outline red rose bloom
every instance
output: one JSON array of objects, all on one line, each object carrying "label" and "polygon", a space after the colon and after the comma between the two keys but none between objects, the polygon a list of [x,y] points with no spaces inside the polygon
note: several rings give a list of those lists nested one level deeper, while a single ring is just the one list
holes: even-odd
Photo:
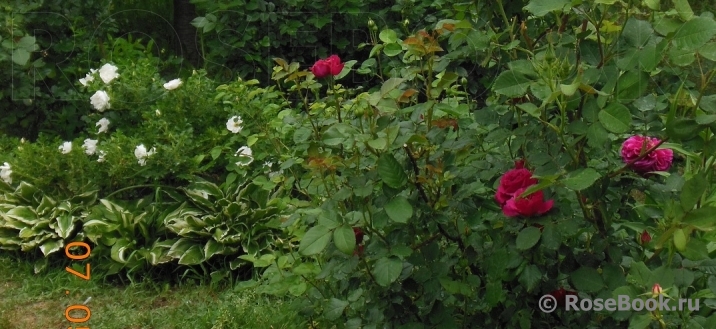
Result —
[{"label": "red rose bloom", "polygon": [[340,57],[336,55],[332,55],[325,60],[325,61],[328,65],[330,69],[330,73],[334,76],[340,74],[344,67],[344,63],[341,63]]},{"label": "red rose bloom", "polygon": [[564,307],[566,304],[566,299],[568,295],[572,295],[576,296],[577,294],[576,292],[572,291],[568,291],[563,288],[553,291],[548,294],[555,298],[559,307]]},{"label": "red rose bloom", "polygon": [[527,189],[525,188],[521,188],[515,192],[513,197],[506,202],[502,209],[504,214],[509,217],[515,217],[520,215],[528,217],[537,215],[541,215],[547,212],[552,208],[554,201],[552,200],[544,201],[544,196],[542,191],[538,191],[522,198],[518,196]]},{"label": "red rose bloom", "polygon": [[338,75],[343,70],[344,66],[340,59],[338,55],[332,55],[326,59],[319,59],[310,69],[313,74],[318,78],[324,78],[330,74],[334,76]]},{"label": "red rose bloom", "polygon": [[[538,182],[537,179],[531,178],[532,174],[529,170],[522,168],[518,168],[507,171],[502,177],[495,197],[498,203],[503,207],[507,201],[513,197],[518,189],[526,188]],[[519,161],[517,165],[520,165]]]},{"label": "red rose bloom", "polygon": [[317,78],[322,78],[326,76],[330,73],[330,67],[326,61],[322,59],[320,59],[311,67],[311,71],[316,77]]},{"label": "red rose bloom", "polygon": [[362,243],[364,234],[360,228],[356,227],[353,228],[353,229],[355,236],[356,244],[358,245]]}]

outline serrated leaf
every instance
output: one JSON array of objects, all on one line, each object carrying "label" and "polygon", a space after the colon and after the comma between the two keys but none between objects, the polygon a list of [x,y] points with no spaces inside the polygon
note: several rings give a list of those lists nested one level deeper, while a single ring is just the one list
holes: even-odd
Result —
[{"label": "serrated leaf", "polygon": [[373,273],[377,283],[382,286],[386,287],[397,279],[402,271],[402,261],[395,257],[384,257],[377,260],[374,266]]},{"label": "serrated leaf", "polygon": [[542,276],[542,272],[537,266],[533,265],[529,265],[525,267],[518,281],[524,286],[526,287],[528,292],[531,292],[537,285],[541,280]]},{"label": "serrated leaf", "polygon": [[704,173],[698,173],[690,179],[684,183],[680,196],[681,205],[684,210],[688,211],[694,208],[709,185],[708,181]]},{"label": "serrated leaf", "polygon": [[598,180],[602,177],[595,169],[591,168],[583,168],[570,173],[568,178],[563,180],[563,184],[568,188],[575,191],[580,191],[590,187]]},{"label": "serrated leaf", "polygon": [[301,240],[299,248],[299,252],[304,255],[308,256],[317,254],[321,252],[325,249],[329,242],[331,238],[331,230],[326,227],[321,225],[317,225],[310,229],[309,229]]},{"label": "serrated leaf", "polygon": [[342,315],[344,310],[349,304],[349,302],[340,300],[335,298],[331,298],[326,306],[324,311],[324,315],[326,319],[332,321],[338,319]]},{"label": "serrated leaf", "polygon": [[528,11],[534,15],[538,17],[542,17],[551,12],[556,11],[561,11],[563,8],[571,3],[569,0],[530,0],[527,6],[523,8]]},{"label": "serrated leaf", "polygon": [[509,71],[502,72],[496,79],[492,87],[494,92],[510,97],[517,97],[522,96],[526,93],[531,82],[532,81],[522,74],[512,70],[507,70]]},{"label": "serrated leaf", "polygon": [[383,153],[385,154],[381,155],[377,162],[378,169],[378,173],[382,180],[389,186],[396,189],[403,187],[407,182],[408,178],[401,165],[395,158],[392,154]]},{"label": "serrated leaf", "polygon": [[709,41],[716,35],[716,22],[714,22],[713,18],[707,17],[694,17],[682,25],[675,33],[673,39],[674,46],[679,49],[691,51],[694,51],[706,44]]},{"label": "serrated leaf", "polygon": [[350,226],[346,225],[342,225],[336,229],[333,233],[333,240],[338,250],[348,255],[352,254],[355,248],[356,244],[355,234],[353,230]]},{"label": "serrated leaf", "polygon": [[394,221],[398,223],[407,223],[408,219],[412,217],[413,213],[413,209],[408,200],[401,196],[397,196],[389,201],[384,208],[388,216]]},{"label": "serrated leaf", "polygon": [[618,103],[612,103],[598,113],[598,117],[600,122],[605,128],[611,132],[620,134],[629,131],[631,123],[631,115],[627,107]]},{"label": "serrated leaf", "polygon": [[578,291],[588,293],[594,293],[598,292],[604,288],[604,284],[603,279],[596,269],[589,267],[582,267],[571,273],[570,276],[570,280]]},{"label": "serrated leaf", "polygon": [[516,242],[516,248],[519,250],[526,250],[531,248],[536,245],[539,240],[541,236],[541,232],[538,227],[529,226],[520,231],[517,237]]}]

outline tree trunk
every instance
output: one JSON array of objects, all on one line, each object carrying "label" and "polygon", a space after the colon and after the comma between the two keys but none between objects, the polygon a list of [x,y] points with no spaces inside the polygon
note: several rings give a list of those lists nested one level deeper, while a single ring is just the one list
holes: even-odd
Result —
[{"label": "tree trunk", "polygon": [[197,44],[197,29],[190,23],[196,16],[196,7],[188,0],[173,0],[173,26],[177,34],[179,41],[176,48],[176,53],[182,56],[193,65],[197,68],[201,63],[200,49]]}]

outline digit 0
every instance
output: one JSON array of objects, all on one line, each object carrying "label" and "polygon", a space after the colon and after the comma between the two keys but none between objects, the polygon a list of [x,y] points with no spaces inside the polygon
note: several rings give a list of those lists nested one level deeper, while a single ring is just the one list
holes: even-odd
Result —
[{"label": "digit 0", "polygon": [[[66,308],[65,315],[67,320],[74,323],[80,323],[88,321],[90,319],[91,313],[89,308],[83,305],[79,305],[75,304],[70,306]],[[69,313],[73,310],[77,310],[76,309],[82,310],[86,312],[86,316],[83,318],[78,318],[70,317]]]},{"label": "digit 0", "polygon": [[[65,253],[68,258],[75,260],[81,260],[86,258],[90,256],[91,250],[90,246],[86,243],[82,242],[72,242],[68,244],[67,244],[65,248]],[[69,248],[74,247],[74,246],[78,246],[86,248],[86,253],[82,255],[73,255],[69,253]]]}]

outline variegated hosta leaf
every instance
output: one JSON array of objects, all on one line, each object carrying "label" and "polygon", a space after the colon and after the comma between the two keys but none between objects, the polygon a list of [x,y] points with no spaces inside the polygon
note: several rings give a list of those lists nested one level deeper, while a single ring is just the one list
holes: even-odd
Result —
[{"label": "variegated hosta leaf", "polygon": [[98,190],[93,190],[95,191],[90,191],[77,195],[76,195],[69,200],[73,204],[81,204],[85,206],[89,206],[94,204],[97,200],[98,194]]},{"label": "variegated hosta leaf", "polygon": [[36,213],[41,216],[42,216],[54,210],[57,204],[55,200],[50,197],[46,195],[44,195],[41,201],[39,206],[36,209]]},{"label": "variegated hosta leaf", "polygon": [[5,217],[8,217],[32,225],[38,219],[37,215],[32,208],[25,206],[18,206],[5,213]]},{"label": "variegated hosta leaf", "polygon": [[40,193],[40,190],[34,186],[23,181],[19,184],[14,193],[15,195],[24,199],[25,203],[33,203],[35,194]]},{"label": "variegated hosta leaf", "polygon": [[117,240],[114,244],[111,249],[111,258],[117,262],[121,263],[126,264],[129,256],[128,252],[133,246],[132,242],[125,238]]},{"label": "variegated hosta leaf", "polygon": [[210,182],[203,180],[197,180],[189,185],[186,191],[195,191],[201,194],[206,194],[211,195],[218,199],[224,198],[224,194],[218,186]]},{"label": "variegated hosta leaf", "polygon": [[170,249],[168,255],[174,258],[179,258],[179,264],[186,265],[193,265],[201,263],[204,259],[204,255],[202,246],[195,241],[191,239],[186,238],[182,238],[175,243]]},{"label": "variegated hosta leaf", "polygon": [[209,200],[209,195],[205,191],[197,190],[185,189],[184,192],[193,204],[201,208],[205,209],[209,211],[215,211],[214,202]]},{"label": "variegated hosta leaf", "polygon": [[34,267],[34,273],[37,274],[45,270],[46,269],[49,262],[49,258],[45,257],[35,262]]},{"label": "variegated hosta leaf", "polygon": [[212,239],[209,239],[204,247],[204,256],[205,254],[204,260],[208,260],[209,259],[213,256],[217,254],[221,254],[225,251],[226,247]]},{"label": "variegated hosta leaf", "polygon": [[168,253],[168,255],[174,258],[180,258],[191,246],[195,245],[195,243],[192,239],[186,238],[182,238],[178,240],[177,240],[171,247]]},{"label": "variegated hosta leaf", "polygon": [[50,240],[43,243],[40,247],[40,249],[45,257],[63,248],[64,244],[63,240]]},{"label": "variegated hosta leaf", "polygon": [[18,231],[16,230],[4,228],[0,228],[0,249],[9,249],[14,250],[19,248],[23,241],[18,235]]},{"label": "variegated hosta leaf", "polygon": [[49,239],[56,239],[59,237],[53,234],[46,234],[44,235],[36,235],[34,240],[30,241],[24,241],[21,245],[21,249],[23,252],[27,252],[31,251],[36,248],[44,242]]},{"label": "variegated hosta leaf", "polygon": [[72,232],[75,227],[74,223],[77,218],[69,214],[65,214],[56,218],[57,225],[55,231],[61,238],[65,239],[69,237],[72,233]]}]

